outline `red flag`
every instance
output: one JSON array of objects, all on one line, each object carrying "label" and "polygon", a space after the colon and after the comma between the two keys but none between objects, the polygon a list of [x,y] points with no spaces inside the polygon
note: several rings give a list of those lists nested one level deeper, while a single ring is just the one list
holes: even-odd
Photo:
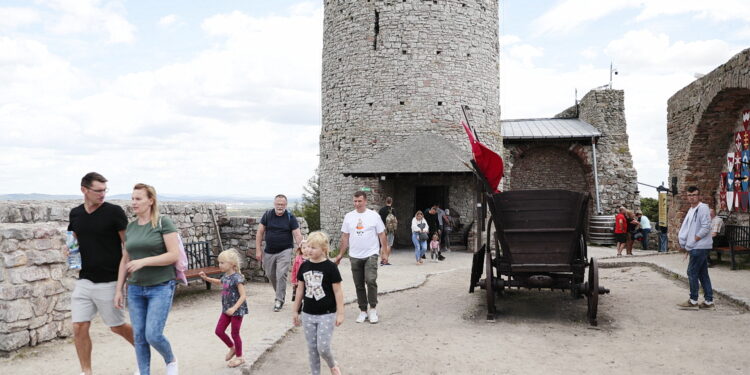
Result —
[{"label": "red flag", "polygon": [[749,127],[750,127],[750,110],[747,110],[742,112],[742,118],[744,130],[747,132]]},{"label": "red flag", "polygon": [[470,142],[475,161],[491,188],[494,189],[493,193],[498,193],[499,191],[498,187],[503,175],[503,161],[500,156],[477,140],[469,126],[463,122],[460,122],[466,132]]}]

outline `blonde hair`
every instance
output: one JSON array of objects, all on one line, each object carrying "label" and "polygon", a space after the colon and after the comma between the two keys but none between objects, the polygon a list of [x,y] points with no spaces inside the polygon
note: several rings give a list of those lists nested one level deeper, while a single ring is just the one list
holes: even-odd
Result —
[{"label": "blonde hair", "polygon": [[240,260],[236,252],[231,250],[225,250],[220,253],[217,258],[218,261],[225,262],[232,264],[235,272],[239,272],[239,264]]},{"label": "blonde hair", "polygon": [[310,246],[316,246],[323,250],[323,253],[327,259],[328,258],[329,246],[330,239],[326,233],[321,231],[315,231],[308,236],[307,243]]},{"label": "blonde hair", "polygon": [[134,186],[133,190],[144,190],[146,193],[148,198],[153,200],[153,203],[151,207],[151,220],[152,228],[156,228],[158,226],[159,214],[159,210],[157,200],[157,194],[154,187],[150,185],[142,183],[138,183]]}]

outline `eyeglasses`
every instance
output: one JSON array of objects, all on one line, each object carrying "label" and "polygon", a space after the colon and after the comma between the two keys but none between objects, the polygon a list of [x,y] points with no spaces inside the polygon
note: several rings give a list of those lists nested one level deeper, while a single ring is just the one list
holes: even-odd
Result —
[{"label": "eyeglasses", "polygon": [[95,193],[99,194],[103,194],[108,192],[109,190],[108,188],[102,189],[91,189],[90,187],[86,187],[86,189]]}]

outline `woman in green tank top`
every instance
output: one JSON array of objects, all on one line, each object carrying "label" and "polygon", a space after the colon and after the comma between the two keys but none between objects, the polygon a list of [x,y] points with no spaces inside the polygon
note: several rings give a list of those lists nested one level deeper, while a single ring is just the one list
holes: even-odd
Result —
[{"label": "woman in green tank top", "polygon": [[168,217],[159,215],[156,192],[152,186],[140,183],[135,185],[132,195],[132,207],[137,219],[127,225],[125,247],[119,269],[115,305],[119,308],[123,307],[123,288],[126,278],[128,285],[127,296],[131,322],[133,327],[136,354],[140,375],[150,375],[150,347],[156,349],[162,356],[166,364],[166,375],[178,375],[177,361],[172,351],[170,343],[162,333],[170,310],[176,284],[174,265],[179,255],[178,239],[175,226]]}]

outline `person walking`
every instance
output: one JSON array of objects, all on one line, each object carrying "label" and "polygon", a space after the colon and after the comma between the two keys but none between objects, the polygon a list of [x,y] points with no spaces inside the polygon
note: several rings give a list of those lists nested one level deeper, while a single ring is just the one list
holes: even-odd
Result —
[{"label": "person walking", "polygon": [[[244,285],[244,278],[240,272],[238,254],[232,250],[225,250],[219,254],[217,258],[220,270],[225,274],[219,279],[208,277],[203,271],[198,274],[205,281],[222,287],[222,311],[214,332],[230,350],[225,357],[228,367],[237,367],[244,363],[243,349],[240,331],[244,315],[248,314],[248,309],[246,301],[247,297]],[[226,329],[231,325],[231,339],[226,333]]]},{"label": "person walking", "polygon": [[122,255],[118,273],[115,306],[119,308],[123,307],[124,298],[122,292],[125,281],[128,283],[127,298],[129,313],[134,332],[135,349],[140,375],[150,375],[151,351],[152,347],[158,351],[166,363],[166,375],[178,375],[178,364],[170,343],[164,335],[163,331],[172,305],[176,282],[175,264],[179,256],[179,242],[176,228],[170,218],[160,215],[155,188],[146,184],[139,183],[134,186],[131,201],[133,211],[136,215],[136,219],[128,224],[126,231],[125,250]]},{"label": "person walking", "polygon": [[[294,247],[294,243],[301,244],[303,239],[297,218],[287,210],[287,196],[280,194],[274,198],[274,208],[265,212],[260,221],[256,234],[256,260],[261,263],[266,276],[269,280],[275,292],[275,300],[273,309],[276,313],[281,310],[285,301],[287,281],[292,259],[292,251]],[[265,248],[261,245],[265,239]]]},{"label": "person walking", "polygon": [[[434,205],[425,211],[424,216],[429,228],[428,241],[434,234],[438,234],[439,239],[442,232],[441,230],[440,221],[441,219],[438,213],[438,204],[432,204]],[[438,260],[443,261],[445,258],[439,250],[438,255]]]},{"label": "person walking", "polygon": [[345,215],[341,229],[342,234],[339,244],[340,251],[335,259],[335,263],[339,264],[342,258],[348,251],[357,297],[360,313],[355,322],[361,323],[367,320],[374,325],[379,319],[376,309],[377,303],[377,285],[378,255],[387,244],[384,224],[377,213],[367,208],[367,194],[362,191],[356,191],[353,200],[354,210]]},{"label": "person walking", "polygon": [[640,226],[640,230],[642,235],[641,241],[643,250],[648,250],[649,244],[649,235],[651,231],[651,224],[649,218],[643,214],[641,210],[636,211],[636,217],[639,222]]},{"label": "person walking", "polygon": [[427,240],[429,236],[429,226],[426,221],[422,212],[421,211],[417,211],[411,223],[412,241],[414,245],[416,262],[418,266],[423,263],[422,257],[424,256],[427,246]]},{"label": "person walking", "polygon": [[634,212],[630,210],[625,210],[625,216],[627,220],[627,231],[626,254],[629,255],[633,255],[632,251],[634,242],[640,234],[639,229],[639,224]]},{"label": "person walking", "polygon": [[[303,325],[308,348],[308,352],[311,374],[320,375],[320,362],[321,356],[326,362],[332,375],[341,375],[340,368],[333,356],[331,345],[333,330],[344,322],[344,299],[342,285],[342,278],[337,266],[328,259],[329,245],[329,237],[323,232],[318,231],[312,233],[308,238],[308,249],[309,259],[301,265],[297,278],[301,287],[297,290],[293,313],[293,322],[295,326]],[[300,306],[302,313],[300,317]]]},{"label": "person walking", "polygon": [[[682,309],[714,309],[713,292],[708,270],[707,257],[713,246],[713,242],[710,230],[711,223],[709,206],[701,202],[700,191],[696,186],[690,186],[687,190],[687,197],[690,207],[682,223],[678,236],[680,248],[689,258],[687,273],[689,281],[689,299],[677,306]],[[698,304],[699,287],[703,287],[704,295],[704,302]]]},{"label": "person walking", "polygon": [[92,374],[91,356],[92,352],[92,341],[90,335],[91,320],[98,314],[111,331],[121,336],[132,345],[134,343],[132,326],[126,323],[124,310],[115,308],[113,302],[117,286],[118,270],[122,255],[126,229],[128,221],[124,211],[121,207],[104,201],[107,190],[107,179],[97,172],[90,172],[81,179],[81,191],[84,197],[84,203],[72,209],[69,215],[68,231],[72,231],[77,239],[81,256],[81,269],[71,297],[71,318],[73,325],[74,342],[82,373],[86,375]]},{"label": "person walking", "polygon": [[[386,253],[381,255],[386,259],[390,258],[390,254],[392,253],[392,249],[398,224],[398,221],[396,217],[396,212],[393,206],[393,201],[392,197],[387,197],[385,201],[385,206],[381,207],[378,212],[386,228],[387,248]],[[392,265],[384,260],[381,260],[381,265]]]},{"label": "person walking", "polygon": [[626,209],[623,207],[619,207],[618,213],[615,217],[614,237],[617,244],[617,255],[618,257],[622,256],[622,252],[626,245],[627,241],[627,220],[625,214]]}]

